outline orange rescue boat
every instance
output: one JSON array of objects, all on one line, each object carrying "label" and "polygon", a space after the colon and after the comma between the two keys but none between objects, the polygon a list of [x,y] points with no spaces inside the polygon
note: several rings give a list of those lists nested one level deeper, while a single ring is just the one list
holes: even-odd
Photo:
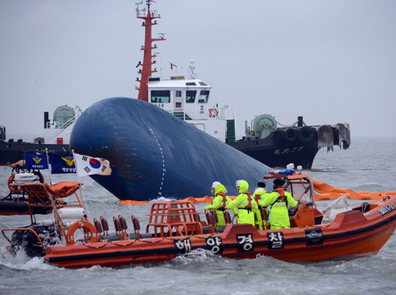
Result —
[{"label": "orange rescue boat", "polygon": [[[225,210],[225,216],[228,223],[225,227],[216,227],[216,213],[205,211],[206,222],[201,220],[193,202],[184,200],[153,203],[145,233],[140,233],[140,224],[136,217],[132,215],[133,232],[128,232],[127,220],[121,215],[113,217],[115,232],[110,234],[108,223],[103,217],[89,221],[78,196],[74,205],[66,205],[56,202],[60,197],[58,191],[39,183],[19,184],[29,198],[44,197],[49,199],[54,212],[55,220],[36,222],[32,216],[32,224],[25,228],[3,229],[3,234],[11,243],[10,250],[16,251],[17,247],[24,248],[32,256],[43,256],[47,263],[69,268],[90,267],[96,265],[111,267],[134,264],[164,262],[196,249],[205,249],[223,257],[239,259],[254,258],[258,255],[270,256],[285,261],[305,261],[318,260],[353,254],[364,254],[379,251],[392,235],[396,228],[396,195],[387,196],[380,200],[358,206],[337,214],[334,220],[322,224],[324,215],[316,208],[312,182],[307,174],[288,176],[272,175],[264,178],[273,178],[282,177],[286,182],[286,188],[299,203],[297,210],[290,213],[291,228],[279,230],[258,230],[250,224],[235,224]],[[6,236],[6,231],[13,231],[11,240]],[[46,227],[47,238],[43,238],[43,227]],[[55,238],[48,240],[48,235]],[[69,188],[62,189],[69,192]]]},{"label": "orange rescue boat", "polygon": [[[0,215],[29,215],[29,207],[27,202],[27,198],[24,194],[22,189],[14,183],[29,181],[28,182],[38,181],[39,182],[44,183],[44,178],[40,171],[40,170],[25,169],[25,160],[21,160],[15,163],[9,165],[12,167],[12,173],[8,180],[8,184],[9,192],[6,197],[0,197]],[[47,214],[51,212],[51,208],[37,208],[37,207],[32,210],[37,210],[34,214]]]}]

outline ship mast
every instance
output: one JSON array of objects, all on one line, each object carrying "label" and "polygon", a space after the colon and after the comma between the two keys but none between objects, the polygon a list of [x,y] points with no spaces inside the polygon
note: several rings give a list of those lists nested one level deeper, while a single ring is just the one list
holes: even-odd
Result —
[{"label": "ship mast", "polygon": [[140,49],[144,51],[143,65],[139,60],[137,67],[141,67],[138,72],[142,77],[135,80],[140,83],[140,87],[135,87],[139,91],[138,98],[139,100],[148,101],[148,79],[152,73],[157,72],[157,69],[152,70],[152,65],[156,63],[156,61],[152,59],[157,56],[152,54],[152,50],[157,48],[157,45],[152,46],[152,42],[165,40],[163,33],[159,38],[152,38],[152,25],[157,25],[157,21],[152,19],[160,18],[160,15],[155,11],[150,9],[151,3],[155,1],[152,0],[146,0],[147,11],[146,8],[139,10],[137,5],[136,13],[137,11],[137,18],[143,19],[144,21],[141,25],[145,27],[145,39],[144,46]]}]

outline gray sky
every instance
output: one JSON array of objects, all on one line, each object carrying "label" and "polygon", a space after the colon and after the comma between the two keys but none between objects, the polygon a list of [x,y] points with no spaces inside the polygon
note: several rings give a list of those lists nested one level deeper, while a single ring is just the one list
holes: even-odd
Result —
[{"label": "gray sky", "polygon": [[[350,123],[352,136],[396,136],[396,1],[383,1],[309,0],[305,1],[261,0],[242,1],[222,0],[158,0],[151,8],[160,12],[159,26],[153,26],[153,36],[163,32],[167,41],[157,42],[159,55],[156,67],[166,70],[171,62],[178,66],[176,74],[187,74],[190,59],[194,59],[198,76],[212,86],[211,103],[218,102],[237,109],[237,137],[243,136],[245,120],[251,121],[255,115],[266,113],[274,115],[279,123],[290,124],[301,114],[308,125]],[[136,19],[135,1],[119,0],[34,0],[0,0],[0,125],[6,125],[8,138],[30,133],[33,137],[42,136],[43,112],[48,110],[51,116],[56,107],[65,104],[72,106],[78,104],[83,110],[96,101],[115,96],[137,97],[136,84],[137,70],[135,66],[143,57],[141,49],[145,32],[140,19]]]}]

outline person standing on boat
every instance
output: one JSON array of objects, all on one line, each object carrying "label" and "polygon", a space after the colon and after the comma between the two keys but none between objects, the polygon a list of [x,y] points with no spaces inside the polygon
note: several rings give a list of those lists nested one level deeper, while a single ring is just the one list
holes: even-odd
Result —
[{"label": "person standing on boat", "polygon": [[269,193],[268,192],[266,188],[266,184],[263,182],[258,182],[256,190],[254,191],[253,195],[255,199],[257,204],[261,201],[263,194],[264,196]]},{"label": "person standing on boat", "polygon": [[[268,191],[267,191],[265,182],[258,182],[257,187],[253,195],[255,199],[257,204],[260,204],[261,201],[264,200],[265,196],[268,195]],[[262,208],[264,207],[259,206],[259,209],[260,211],[264,229],[267,229],[268,223],[268,219],[269,213],[267,208]]]},{"label": "person standing on boat", "polygon": [[288,210],[288,205],[292,207],[296,207],[298,203],[292,196],[292,195],[283,188],[284,180],[278,178],[273,181],[273,191],[267,195],[266,195],[264,199],[260,201],[259,205],[266,208],[266,207],[271,206],[270,215],[270,229],[279,229],[290,228],[290,222]]},{"label": "person standing on boat", "polygon": [[227,196],[226,195],[227,190],[226,189],[220,182],[214,182],[212,185],[212,193],[214,197],[211,204],[206,206],[204,210],[211,210],[211,209],[216,213],[218,222],[217,221],[217,226],[225,226],[226,222],[224,214],[228,214],[225,212],[227,203],[231,202],[231,199]]},{"label": "person standing on boat", "polygon": [[261,231],[263,228],[263,226],[260,212],[257,204],[255,200],[248,191],[249,185],[245,180],[237,180],[236,185],[239,195],[226,206],[227,209],[231,209],[237,212],[238,220],[238,224],[251,224],[255,227],[256,223]]},{"label": "person standing on boat", "polygon": [[222,184],[220,182],[216,181],[215,180],[212,184],[212,186],[211,191],[213,196],[215,196],[215,189],[218,184]]}]

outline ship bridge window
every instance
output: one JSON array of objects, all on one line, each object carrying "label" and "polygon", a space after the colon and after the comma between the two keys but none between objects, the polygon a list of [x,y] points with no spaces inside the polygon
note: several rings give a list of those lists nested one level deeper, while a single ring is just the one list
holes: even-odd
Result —
[{"label": "ship bridge window", "polygon": [[186,82],[186,86],[196,86],[196,83],[194,82]]},{"label": "ship bridge window", "polygon": [[152,90],[151,93],[151,103],[170,103],[170,91],[168,90]]},{"label": "ship bridge window", "polygon": [[207,86],[207,84],[203,82],[199,82],[200,85],[203,86]]},{"label": "ship bridge window", "polygon": [[187,90],[186,93],[186,103],[194,103],[195,101],[196,96],[197,92],[196,90]]},{"label": "ship bridge window", "polygon": [[209,92],[211,91],[207,90],[201,90],[198,101],[200,103],[207,103],[209,96]]}]

